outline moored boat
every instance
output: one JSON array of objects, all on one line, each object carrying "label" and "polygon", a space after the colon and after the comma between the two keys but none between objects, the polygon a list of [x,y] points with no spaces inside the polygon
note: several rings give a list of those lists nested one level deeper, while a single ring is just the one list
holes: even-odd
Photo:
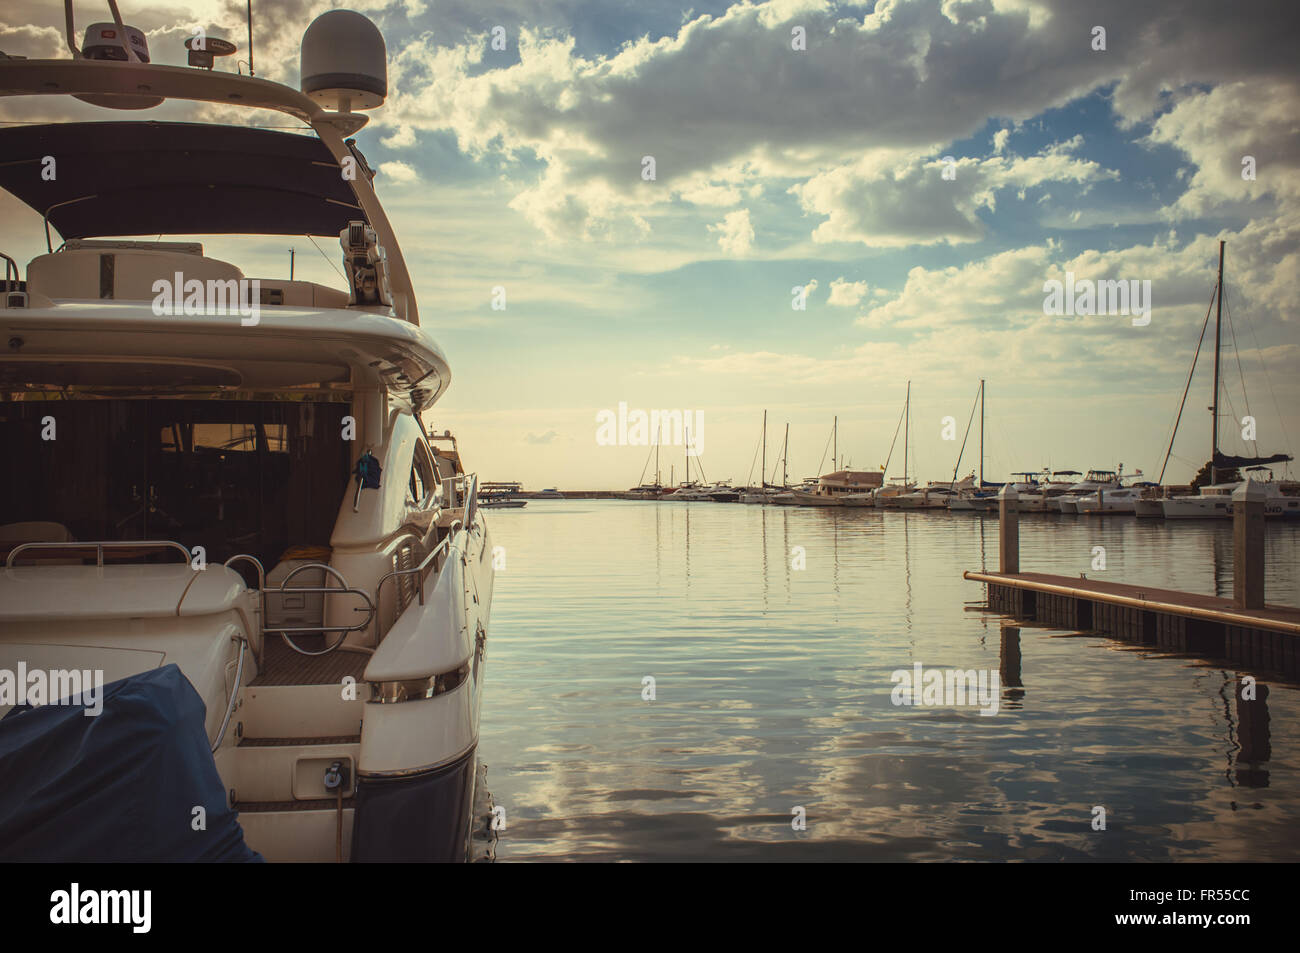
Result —
[{"label": "moored boat", "polygon": [[[477,479],[422,421],[451,383],[448,360],[420,318],[410,270],[353,138],[388,89],[383,36],[365,16],[337,9],[315,19],[302,39],[300,90],[233,72],[149,63],[143,32],[122,28],[112,57],[78,51],[68,6],[69,60],[0,58],[0,97],[58,95],[122,110],[181,101],[278,112],[302,124],[306,136],[250,125],[154,121],[36,124],[0,129],[0,185],[34,208],[65,241],[28,264],[25,280],[0,300],[7,349],[0,353],[0,436],[9,452],[0,471],[8,505],[0,536],[0,669],[93,669],[105,683],[97,718],[64,718],[73,696],[29,708],[0,707],[6,794],[0,830],[25,836],[0,838],[0,858],[72,861],[139,860],[433,861],[465,859],[478,774],[476,751],[495,566]],[[345,288],[246,275],[237,264],[206,255],[197,235],[337,237]],[[57,180],[28,182],[48,155],[60,157]],[[57,415],[60,440],[41,441],[42,417]],[[204,805],[205,826],[190,828],[190,805]]]}]

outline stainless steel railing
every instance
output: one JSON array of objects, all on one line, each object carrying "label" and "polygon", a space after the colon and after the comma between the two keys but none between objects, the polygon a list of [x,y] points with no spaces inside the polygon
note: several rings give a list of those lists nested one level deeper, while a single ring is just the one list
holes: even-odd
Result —
[{"label": "stainless steel railing", "polygon": [[17,556],[24,551],[33,550],[71,550],[95,548],[97,561],[96,565],[100,567],[104,565],[104,551],[117,549],[150,550],[173,549],[180,552],[187,564],[192,560],[192,553],[181,544],[174,541],[87,541],[83,542],[37,542],[21,544],[10,551],[6,560],[6,568],[12,567]]},{"label": "stainless steel railing", "polygon": [[[379,602],[383,584],[391,578],[424,572],[437,555],[443,550],[448,548],[453,535],[450,531],[421,561],[417,566],[411,568],[391,571],[380,579],[375,592],[375,601]],[[421,576],[417,581],[416,592],[419,605],[424,606],[424,585],[425,577]]]},{"label": "stainless steel railing", "polygon": [[469,474],[468,478],[468,489],[466,493],[464,526],[468,530],[472,530],[474,520],[478,507],[478,482],[477,474]]},{"label": "stainless steel railing", "polygon": [[[356,612],[366,612],[366,618],[362,622],[349,626],[329,626],[267,627],[264,619],[262,624],[264,632],[278,633],[288,646],[298,653],[308,656],[320,656],[333,651],[341,645],[349,633],[368,629],[376,614],[376,604],[366,590],[349,586],[344,576],[334,568],[323,563],[309,563],[297,567],[287,575],[275,591],[280,595],[291,594],[348,594],[360,596],[365,603],[365,608],[353,607]],[[341,582],[339,587],[324,586],[318,587],[287,587],[288,582],[299,573],[315,569],[321,570]],[[340,633],[339,637],[334,643],[319,651],[307,651],[293,642],[286,633],[303,634],[322,634],[336,631]]]},{"label": "stainless steel railing", "polygon": [[242,676],[244,665],[245,653],[249,643],[245,637],[241,636],[237,640],[239,644],[237,663],[233,687],[230,693],[223,719],[215,740],[211,744],[211,752],[215,753],[224,739],[238,698],[242,687]]}]

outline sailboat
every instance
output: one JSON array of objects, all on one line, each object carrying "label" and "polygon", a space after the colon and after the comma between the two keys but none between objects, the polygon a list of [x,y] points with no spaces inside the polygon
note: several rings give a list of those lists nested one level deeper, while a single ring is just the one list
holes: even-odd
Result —
[{"label": "sailboat", "polygon": [[[958,491],[948,498],[948,508],[952,511],[982,512],[990,510],[996,502],[998,488],[1002,485],[986,483],[984,477],[985,381],[981,379],[977,397],[980,413],[980,428],[979,437],[980,445],[978,481],[970,486],[958,488],[955,481],[953,487]],[[959,468],[965,444],[965,437],[954,470],[954,481]],[[968,436],[970,426],[968,421]]]},{"label": "sailboat", "polygon": [[860,497],[864,494],[872,492],[882,484],[882,474],[874,471],[853,470],[845,468],[838,455],[838,416],[834,418],[831,437],[832,451],[832,471],[813,479],[806,480],[804,485],[791,491],[793,504],[802,506],[825,507],[846,505],[847,497]]},{"label": "sailboat", "polygon": [[[899,498],[915,489],[915,483],[907,480],[910,427],[910,380],[908,380],[904,411],[900,422],[904,435],[904,461],[903,476],[889,479],[885,485],[875,491],[873,498],[874,505],[879,508],[897,508]],[[891,440],[891,448],[883,472],[887,472],[895,443]],[[898,434],[897,427],[894,439],[895,442]]]},{"label": "sailboat", "polygon": [[[1215,344],[1213,373],[1211,457],[1206,466],[1208,481],[1194,496],[1165,496],[1142,501],[1142,509],[1134,508],[1141,515],[1148,515],[1157,501],[1165,519],[1228,518],[1232,515],[1231,493],[1243,484],[1239,471],[1244,468],[1254,481],[1263,484],[1267,498],[1265,516],[1300,518],[1300,500],[1295,496],[1296,484],[1281,485],[1272,480],[1268,464],[1291,461],[1293,456],[1283,453],[1251,457],[1222,454],[1219,445],[1219,403],[1221,388],[1221,373],[1223,278],[1226,241],[1219,241],[1218,277],[1215,289]],[[1167,465],[1200,350],[1199,341],[1165,461]],[[1161,482],[1165,473],[1162,465]]]},{"label": "sailboat", "polygon": [[701,501],[711,499],[707,492],[707,488],[703,487],[697,482],[690,479],[690,454],[689,427],[685,433],[685,462],[686,468],[684,481],[672,492],[666,494],[661,498],[677,502],[686,502]]},{"label": "sailboat", "polygon": [[[659,451],[662,434],[662,425],[661,425],[652,451],[655,461],[655,480],[653,484],[647,484],[643,482],[619,495],[621,499],[642,500],[658,500],[665,492],[660,480]],[[644,479],[645,470],[649,465],[649,454],[646,463],[643,467],[641,478]]]},{"label": "sailboat", "polygon": [[766,475],[767,411],[764,409],[761,442],[760,486],[747,486],[739,491],[739,503],[761,504],[771,502],[774,495],[779,492],[778,488],[770,486],[767,481]]},{"label": "sailboat", "polygon": [[[770,502],[781,505],[793,505],[795,501],[794,494],[795,488],[791,487],[788,481],[788,449],[789,423],[786,424],[781,463],[782,479],[780,487],[776,493],[772,495]],[[811,490],[810,481],[805,480],[798,489]],[[772,479],[775,480],[775,468]]]}]

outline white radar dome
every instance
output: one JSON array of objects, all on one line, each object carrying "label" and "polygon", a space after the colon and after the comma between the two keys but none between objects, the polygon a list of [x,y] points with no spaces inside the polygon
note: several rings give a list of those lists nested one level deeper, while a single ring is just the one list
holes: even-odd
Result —
[{"label": "white radar dome", "polygon": [[302,92],[328,108],[343,112],[361,109],[372,109],[382,104],[387,94],[386,46],[379,29],[366,17],[353,11],[340,9],[323,13],[310,24],[301,43],[300,71]]}]

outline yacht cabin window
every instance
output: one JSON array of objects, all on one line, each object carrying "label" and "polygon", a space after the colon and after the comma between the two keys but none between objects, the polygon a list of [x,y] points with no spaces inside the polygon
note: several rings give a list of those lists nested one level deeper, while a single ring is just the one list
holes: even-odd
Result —
[{"label": "yacht cabin window", "polygon": [[15,463],[0,469],[0,525],[36,521],[61,524],[76,541],[176,540],[187,547],[204,546],[208,562],[222,561],[240,552],[257,556],[270,569],[290,547],[327,545],[349,480],[349,444],[340,438],[346,403],[154,398],[38,399],[46,395],[20,394],[21,399],[0,400],[0,438]]}]

